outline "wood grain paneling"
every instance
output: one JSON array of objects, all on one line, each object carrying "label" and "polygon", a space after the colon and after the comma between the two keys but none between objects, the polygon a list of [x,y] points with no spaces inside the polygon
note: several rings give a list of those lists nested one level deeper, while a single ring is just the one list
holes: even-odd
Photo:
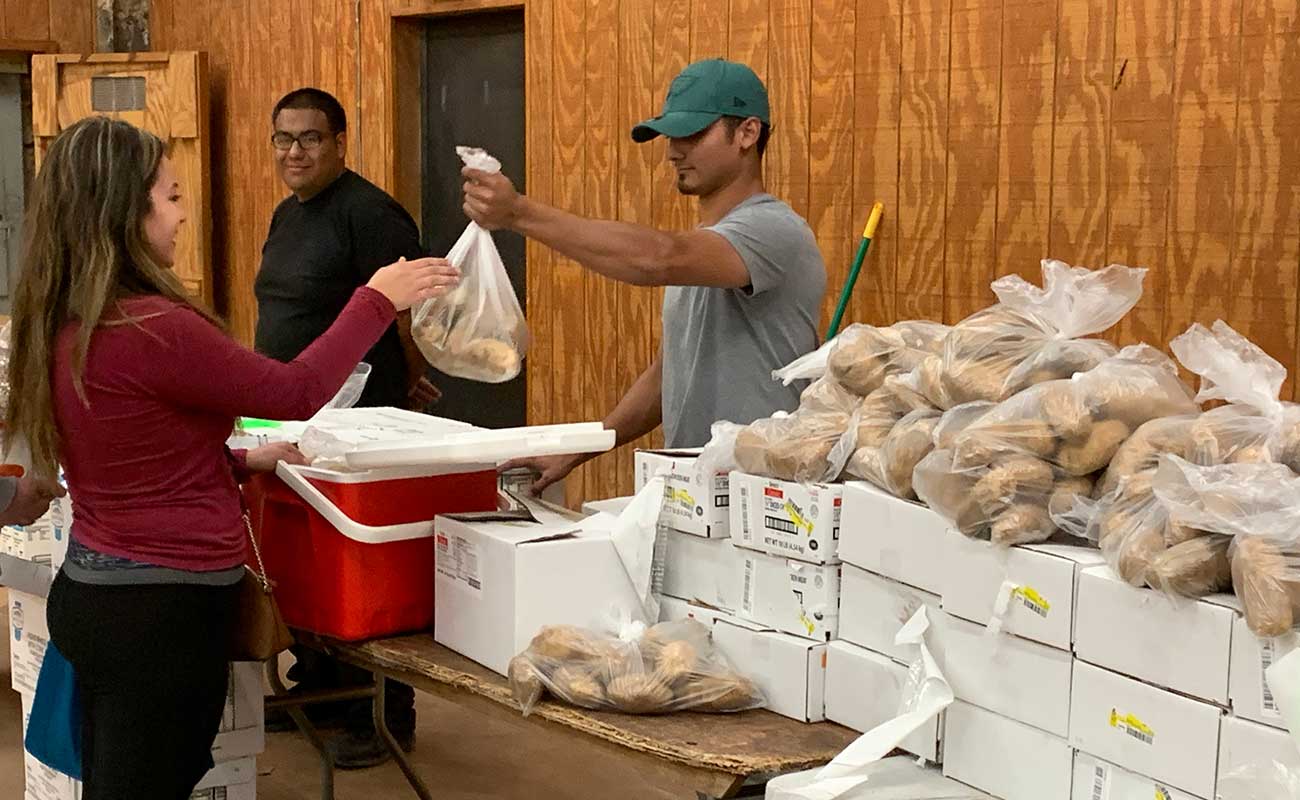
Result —
[{"label": "wood grain paneling", "polygon": [[[394,95],[393,16],[524,5],[526,18],[528,192],[537,199],[579,212],[682,230],[697,223],[694,201],[677,193],[662,142],[637,146],[626,137],[629,126],[656,111],[673,76],[692,59],[724,55],[750,64],[769,86],[776,125],[765,167],[769,188],[810,219],[832,275],[828,295],[838,292],[871,202],[883,200],[886,211],[846,320],[887,323],[908,316],[954,321],[990,300],[987,285],[994,275],[1016,272],[1037,278],[1037,260],[1045,255],[1092,267],[1119,261],[1151,270],[1140,306],[1110,335],[1118,341],[1164,343],[1191,323],[1224,316],[1292,368],[1300,370],[1300,136],[1300,13],[1292,0],[728,0],[481,0],[365,0],[359,28],[353,0],[290,0],[276,8],[248,0],[154,0],[154,42],[172,49],[207,49],[211,53],[215,252],[219,302],[239,335],[250,335],[254,319],[251,286],[269,214],[282,194],[265,141],[270,103],[295,83],[312,83],[335,93],[353,118],[351,162],[383,187],[394,189],[402,99]],[[603,416],[659,349],[661,291],[611,285],[534,243],[528,245],[528,308],[534,339],[529,360],[529,419],[536,423]],[[42,15],[28,2],[0,0],[0,32],[53,38],[72,51],[89,48],[92,19],[83,0],[50,0]],[[574,497],[631,490],[629,455],[601,459],[575,480]]]}]

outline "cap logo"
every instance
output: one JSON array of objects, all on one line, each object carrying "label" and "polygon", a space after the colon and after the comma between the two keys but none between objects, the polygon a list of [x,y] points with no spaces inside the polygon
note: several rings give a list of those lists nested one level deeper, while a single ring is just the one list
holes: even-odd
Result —
[{"label": "cap logo", "polygon": [[733,96],[732,101],[733,107],[738,108],[743,108],[747,106],[747,104],[744,100],[737,96]]}]

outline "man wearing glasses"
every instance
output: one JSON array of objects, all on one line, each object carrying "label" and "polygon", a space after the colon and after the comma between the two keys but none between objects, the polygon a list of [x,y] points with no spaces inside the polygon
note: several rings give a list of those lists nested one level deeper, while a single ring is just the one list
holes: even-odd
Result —
[{"label": "man wearing glasses", "polygon": [[[292,194],[281,202],[273,214],[254,288],[259,310],[254,343],[257,351],[282,361],[291,361],[331,326],[357,287],[365,285],[376,270],[403,257],[412,259],[424,256],[415,222],[396,200],[346,166],[346,115],[336,99],[320,89],[302,88],[288,94],[275,105],[271,141],[279,175]],[[427,367],[409,339],[409,318],[392,326],[364,359],[373,368],[358,406],[421,407],[437,399],[437,391],[423,376]],[[310,716],[322,726],[345,725],[344,735],[330,743],[337,767],[360,768],[381,764],[389,756],[372,725],[368,700],[339,713],[328,707],[312,707]],[[289,674],[301,690],[325,689],[367,683],[369,676],[313,651],[294,647],[298,661]],[[386,698],[386,720],[400,744],[409,750],[414,738],[414,694],[412,688],[389,680]],[[288,718],[268,720],[268,729],[291,729]]]}]

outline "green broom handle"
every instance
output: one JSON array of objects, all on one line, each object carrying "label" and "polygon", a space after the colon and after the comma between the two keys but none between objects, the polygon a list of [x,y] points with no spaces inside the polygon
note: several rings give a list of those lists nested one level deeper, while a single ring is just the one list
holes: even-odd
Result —
[{"label": "green broom handle", "polygon": [[863,232],[862,238],[849,274],[839,298],[838,303],[826,335],[827,340],[833,338],[839,331],[848,302],[860,273],[866,255],[883,213],[883,206],[882,202],[876,202],[873,206]]}]

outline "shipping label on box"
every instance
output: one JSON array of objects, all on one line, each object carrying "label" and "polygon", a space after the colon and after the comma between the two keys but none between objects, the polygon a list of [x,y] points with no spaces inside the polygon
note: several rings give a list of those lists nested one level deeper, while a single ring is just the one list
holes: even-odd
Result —
[{"label": "shipping label on box", "polygon": [[731,476],[733,525],[731,532],[738,545],[762,552],[817,564],[838,563],[837,551],[841,514],[843,487],[838,485],[793,483],[733,472]]},{"label": "shipping label on box", "polygon": [[[905,691],[909,691],[909,668],[881,655],[843,641],[835,641],[828,645],[826,661],[826,689],[825,696],[826,718],[856,731],[865,732],[902,714]],[[933,762],[941,761],[942,712],[901,741],[900,748],[917,756]]]},{"label": "shipping label on box", "polygon": [[756,629],[739,620],[720,619],[712,629],[713,642],[739,672],[754,681],[763,692],[769,711],[804,722],[817,722],[825,719],[824,706],[827,644],[771,630]]},{"label": "shipping label on box", "polygon": [[840,559],[858,567],[934,594],[941,594],[950,525],[942,517],[928,507],[895,497],[866,482],[848,482],[843,487],[842,535],[839,550]]},{"label": "shipping label on box", "polygon": [[1265,677],[1266,669],[1296,648],[1296,639],[1294,635],[1274,639],[1257,637],[1248,627],[1243,616],[1237,616],[1233,626],[1229,692],[1232,710],[1235,716],[1281,729],[1286,729],[1278,701]]},{"label": "shipping label on box", "polygon": [[997,547],[988,542],[971,539],[951,530],[944,541],[949,554],[944,560],[942,595],[943,609],[957,617],[982,624],[1000,624],[1005,631],[1064,650],[1072,650],[1074,607],[1078,578],[1083,569],[1104,564],[1103,558],[1097,549],[1062,545],[1037,545],[1008,548]]},{"label": "shipping label on box", "polygon": [[1068,742],[1059,737],[958,700],[947,709],[945,721],[943,772],[945,776],[977,788],[1003,800],[1070,800],[1072,785],[1073,753]]},{"label": "shipping label on box", "polygon": [[734,612],[739,609],[742,598],[743,551],[732,546],[728,539],[705,538],[669,529],[664,535],[663,549],[663,574],[662,591],[664,595],[697,602]]},{"label": "shipping label on box", "polygon": [[9,593],[10,659],[12,689],[19,692],[34,695],[38,677],[50,636],[46,616],[46,599],[11,589]]},{"label": "shipping label on box", "polygon": [[932,619],[933,626],[927,643],[958,699],[1063,738],[1069,733],[1071,679],[1074,660],[1069,653],[1008,634],[993,634],[987,628],[941,613]]},{"label": "shipping label on box", "polygon": [[1083,752],[1076,751],[1075,756],[1073,791],[1072,797],[1076,800],[1213,800],[1215,798],[1202,798],[1187,793],[1149,777],[1140,775],[1121,768]]},{"label": "shipping label on box", "polygon": [[1074,671],[1070,744],[1076,748],[1128,770],[1171,785],[1200,798],[1214,798],[1222,710],[1214,705],[1182,696],[1080,661]]},{"label": "shipping label on box", "polygon": [[940,609],[940,600],[937,596],[845,563],[842,567],[839,630],[839,638],[889,657],[900,663],[909,664],[919,656],[919,648],[914,645],[896,645],[895,638],[902,626],[924,605],[930,610],[929,617],[935,621]]},{"label": "shipping label on box", "polygon": [[751,551],[743,551],[741,617],[778,630],[823,641],[833,640],[837,636],[840,592],[840,565],[816,565]]},{"label": "shipping label on box", "polygon": [[1107,567],[1086,568],[1080,576],[1075,627],[1075,651],[1079,659],[1166,688],[1227,707],[1229,702],[1229,670],[1233,624],[1238,613],[1233,608],[1235,597],[1217,596],[1174,603],[1157,591],[1131,587]]},{"label": "shipping label on box", "polygon": [[695,467],[700,451],[696,449],[654,451],[640,450],[635,453],[635,488],[637,492],[656,475],[663,474],[665,478],[665,499],[661,514],[661,521],[681,532],[708,538],[727,538],[730,534],[730,482],[728,473],[720,472],[708,478],[699,474]]},{"label": "shipping label on box", "polygon": [[1218,764],[1218,788],[1225,798],[1237,796],[1228,794],[1224,779],[1262,767],[1270,771],[1276,763],[1295,775],[1300,775],[1300,749],[1288,731],[1233,717],[1223,719]]}]

